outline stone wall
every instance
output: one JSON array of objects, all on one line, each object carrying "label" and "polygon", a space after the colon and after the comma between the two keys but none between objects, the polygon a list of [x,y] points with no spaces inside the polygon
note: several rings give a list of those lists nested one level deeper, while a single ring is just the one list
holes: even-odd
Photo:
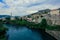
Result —
[{"label": "stone wall", "polygon": [[60,25],[60,16],[55,14],[56,15],[50,15],[49,17],[48,13],[45,17],[47,21],[48,24],[51,25]]},{"label": "stone wall", "polygon": [[46,32],[54,37],[58,40],[60,40],[60,31],[56,31],[50,30],[46,30]]}]

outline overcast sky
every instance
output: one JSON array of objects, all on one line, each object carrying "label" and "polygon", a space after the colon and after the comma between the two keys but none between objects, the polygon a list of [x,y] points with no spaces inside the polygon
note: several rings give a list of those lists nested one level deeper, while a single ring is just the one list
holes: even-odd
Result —
[{"label": "overcast sky", "polygon": [[30,14],[38,11],[39,10],[46,9],[50,8],[48,9],[52,9],[59,8],[60,6],[60,0],[0,0],[0,15],[10,15],[11,13],[16,16],[20,16]]}]

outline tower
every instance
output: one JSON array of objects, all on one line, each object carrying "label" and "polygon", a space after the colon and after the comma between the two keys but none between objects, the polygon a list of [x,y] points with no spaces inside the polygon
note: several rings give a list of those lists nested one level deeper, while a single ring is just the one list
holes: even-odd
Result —
[{"label": "tower", "polygon": [[10,20],[12,20],[12,11],[10,15]]},{"label": "tower", "polygon": [[12,11],[11,13],[11,18],[12,16]]}]

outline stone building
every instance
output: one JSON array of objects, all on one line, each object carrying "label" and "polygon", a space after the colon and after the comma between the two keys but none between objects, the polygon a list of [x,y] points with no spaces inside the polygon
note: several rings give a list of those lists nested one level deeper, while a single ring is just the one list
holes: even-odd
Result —
[{"label": "stone building", "polygon": [[[48,24],[51,24],[51,25],[60,25],[60,10],[57,9],[54,9],[50,11],[49,15],[48,14],[45,16],[47,20]],[[47,16],[47,17],[46,16]]]},{"label": "stone building", "polygon": [[50,11],[50,14],[52,15],[56,14],[54,15],[59,15],[59,10],[58,9],[54,9]]},{"label": "stone building", "polygon": [[45,10],[41,10],[35,13],[22,17],[22,19],[25,19],[30,21],[31,22],[40,23],[43,18],[45,18],[46,19],[48,24],[52,25],[56,25],[54,24],[59,25],[60,25],[60,10],[59,9],[55,9],[51,10],[47,9]]},{"label": "stone building", "polygon": [[33,13],[35,14],[28,15],[28,17],[32,18],[32,22],[39,23],[41,22],[41,14],[37,13]]}]

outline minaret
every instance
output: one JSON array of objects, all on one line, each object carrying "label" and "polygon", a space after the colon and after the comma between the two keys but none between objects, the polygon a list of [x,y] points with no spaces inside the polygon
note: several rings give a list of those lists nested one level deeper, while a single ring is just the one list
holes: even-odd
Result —
[{"label": "minaret", "polygon": [[11,16],[10,18],[12,21],[12,11],[10,15]]},{"label": "minaret", "polygon": [[12,11],[11,13],[11,18],[12,16]]}]

